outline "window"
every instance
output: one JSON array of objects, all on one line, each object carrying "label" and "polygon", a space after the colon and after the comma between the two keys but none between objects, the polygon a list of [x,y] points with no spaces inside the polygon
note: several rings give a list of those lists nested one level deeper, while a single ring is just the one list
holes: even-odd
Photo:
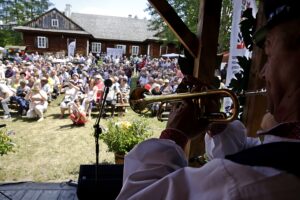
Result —
[{"label": "window", "polygon": [[101,43],[93,42],[92,43],[91,51],[94,53],[100,53],[101,51]]},{"label": "window", "polygon": [[47,48],[48,46],[48,38],[47,37],[39,36],[37,38],[37,47],[40,48]]},{"label": "window", "polygon": [[116,48],[121,49],[123,49],[123,54],[126,54],[126,45],[122,45],[118,44],[117,46],[116,44]]},{"label": "window", "polygon": [[52,19],[51,22],[51,26],[54,27],[59,27],[59,24],[58,19]]},{"label": "window", "polygon": [[138,55],[139,53],[139,46],[132,46],[132,55]]}]

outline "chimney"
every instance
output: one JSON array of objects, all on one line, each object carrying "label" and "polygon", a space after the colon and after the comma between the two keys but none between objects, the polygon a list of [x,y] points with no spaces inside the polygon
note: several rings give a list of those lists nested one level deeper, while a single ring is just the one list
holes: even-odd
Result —
[{"label": "chimney", "polygon": [[65,11],[65,16],[69,18],[71,17],[71,5],[70,4],[66,4]]},{"label": "chimney", "polygon": [[128,18],[132,18],[132,15],[130,14],[129,13]]}]

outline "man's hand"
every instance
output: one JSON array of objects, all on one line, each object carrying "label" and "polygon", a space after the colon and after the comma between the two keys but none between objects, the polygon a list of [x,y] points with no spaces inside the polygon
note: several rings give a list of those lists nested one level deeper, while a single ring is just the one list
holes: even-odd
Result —
[{"label": "man's hand", "polygon": [[192,100],[187,100],[173,107],[173,109],[169,116],[169,118],[166,129],[167,128],[174,129],[176,129],[184,133],[188,138],[192,138],[198,135],[203,131],[204,131],[208,124],[208,121],[204,119],[199,119],[199,109],[198,105],[193,103]]}]

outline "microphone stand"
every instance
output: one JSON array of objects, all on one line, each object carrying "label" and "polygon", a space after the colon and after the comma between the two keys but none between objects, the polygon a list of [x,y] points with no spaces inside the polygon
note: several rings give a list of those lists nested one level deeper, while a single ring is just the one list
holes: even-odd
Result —
[{"label": "microphone stand", "polygon": [[101,106],[99,112],[99,114],[93,127],[94,127],[95,132],[94,133],[95,140],[96,152],[96,163],[95,178],[97,184],[98,182],[98,174],[99,156],[99,137],[102,132],[102,128],[100,126],[100,120],[102,116],[104,108],[104,106],[107,96],[109,92],[109,88],[112,84],[112,81],[109,79],[108,79],[104,81],[105,87],[104,96],[102,100]]}]

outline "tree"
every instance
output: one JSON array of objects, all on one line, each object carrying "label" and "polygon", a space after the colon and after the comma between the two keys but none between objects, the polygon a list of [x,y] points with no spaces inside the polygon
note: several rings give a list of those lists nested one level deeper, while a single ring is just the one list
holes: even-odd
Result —
[{"label": "tree", "polygon": [[[53,5],[49,0],[0,0],[0,5],[2,5],[2,9],[6,11],[5,16],[2,16],[6,18],[5,22],[7,23],[12,22],[15,24],[20,25],[27,21],[28,21],[40,15],[47,10],[48,10],[49,7]],[[0,16],[0,20],[5,21],[1,18],[1,14]]]},{"label": "tree", "polygon": [[[196,33],[197,29],[199,10],[199,6],[200,0],[168,0],[168,2],[174,9],[182,20],[193,33]],[[231,0],[223,0],[223,4],[222,8],[220,28],[219,41],[219,52],[223,51],[228,50],[229,46],[230,35],[231,29],[232,5]],[[165,42],[172,42],[176,41],[178,44],[178,41],[175,36],[160,16],[153,7],[149,4],[147,4],[147,8],[145,10],[151,16],[149,29],[154,30],[159,32],[158,36]]]},{"label": "tree", "polygon": [[[199,0],[168,0],[168,2],[174,9],[178,14],[179,16],[186,24],[192,32],[196,33],[198,20],[199,6]],[[144,10],[147,12],[151,15],[150,24],[149,28],[152,30],[155,30],[159,32],[158,36],[164,41],[167,43],[169,42],[173,42],[178,43],[178,41],[175,36],[154,8],[149,4],[147,4],[147,8]]]},{"label": "tree", "polygon": [[223,0],[222,4],[221,17],[219,33],[219,40],[218,38],[219,43],[218,52],[220,52],[229,51],[230,42],[230,38],[232,21],[232,15],[233,9],[232,0]]},{"label": "tree", "polygon": [[49,0],[0,0],[0,35],[6,37],[0,40],[0,46],[4,46],[8,44],[15,45],[20,45],[21,39],[21,34],[15,32],[11,30],[13,26],[18,25],[22,25],[26,22],[31,20],[36,17],[40,15],[49,9],[49,7],[53,5]]}]

